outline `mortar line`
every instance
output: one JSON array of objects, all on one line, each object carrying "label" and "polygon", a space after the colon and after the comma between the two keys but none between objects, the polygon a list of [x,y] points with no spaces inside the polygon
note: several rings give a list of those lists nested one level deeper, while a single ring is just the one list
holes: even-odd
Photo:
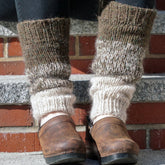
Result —
[{"label": "mortar line", "polygon": [[[8,38],[3,38],[4,42],[3,53],[5,59],[9,58],[8,57]],[[2,60],[1,59],[1,61],[2,61]]]},{"label": "mortar line", "polygon": [[146,129],[146,149],[150,149],[150,129]]},{"label": "mortar line", "polygon": [[94,56],[92,55],[88,55],[90,56],[72,56],[68,57],[72,60],[76,59],[75,60],[77,59],[78,60],[88,60],[89,58],[89,60],[94,58]]},{"label": "mortar line", "polygon": [[[12,133],[10,134],[15,133],[34,133],[38,132],[38,127],[1,127],[0,129],[0,133]],[[86,130],[86,126],[84,125],[80,126],[76,126],[76,130],[79,132],[85,132]]]},{"label": "mortar line", "polygon": [[11,57],[7,58],[9,57],[3,57],[5,58],[1,58],[1,62],[6,62],[19,61],[23,61],[23,57]]},{"label": "mortar line", "polygon": [[75,59],[77,56],[77,59],[80,55],[80,49],[79,45],[80,47],[79,42],[79,36],[76,35],[75,38],[75,57],[74,55]]},{"label": "mortar line", "polygon": [[127,129],[130,130],[139,130],[146,129],[144,130],[149,129],[165,129],[165,124],[135,124],[131,125],[127,125]]}]

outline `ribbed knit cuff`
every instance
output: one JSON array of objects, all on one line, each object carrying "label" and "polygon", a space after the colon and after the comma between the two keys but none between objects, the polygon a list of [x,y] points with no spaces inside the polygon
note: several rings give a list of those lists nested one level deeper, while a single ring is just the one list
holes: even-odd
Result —
[{"label": "ribbed knit cuff", "polygon": [[30,101],[31,99],[32,110],[33,116],[37,125],[38,124],[40,119],[45,115],[49,113],[58,112],[62,112],[67,113],[70,115],[72,115],[74,113],[73,104],[75,101],[75,97],[72,93],[72,89],[66,88],[58,88],[54,89],[51,89],[39,92],[34,95],[32,95]]},{"label": "ribbed knit cuff", "polygon": [[156,15],[156,11],[152,9],[149,9],[137,7],[119,3],[114,1],[111,1],[102,12],[100,17],[99,17],[98,38],[102,40],[120,41],[124,43],[128,43],[137,44],[140,46],[145,47],[146,43],[149,39],[150,32],[153,24],[153,21]]},{"label": "ribbed knit cuff", "polygon": [[129,107],[131,99],[132,99],[134,91],[135,91],[135,86],[131,84],[126,84],[119,79],[111,77],[95,77],[91,79],[91,83],[90,94],[93,100],[92,107],[90,115],[91,120],[93,121],[99,116],[107,115],[119,118],[125,122],[127,117],[127,113],[126,112],[128,107]]}]

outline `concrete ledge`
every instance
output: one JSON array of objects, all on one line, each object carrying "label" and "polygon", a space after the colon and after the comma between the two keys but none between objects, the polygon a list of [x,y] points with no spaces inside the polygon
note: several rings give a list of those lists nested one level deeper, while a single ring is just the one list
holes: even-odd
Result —
[{"label": "concrete ledge", "polygon": [[[80,20],[71,19],[71,32],[70,30],[71,35],[96,35],[97,33],[97,22],[92,21],[88,21]],[[17,22],[4,22],[0,21],[0,36],[3,37],[13,37],[17,36],[16,23]],[[157,17],[156,17],[154,25],[152,30],[152,34],[165,34],[165,11],[157,11]]]},{"label": "concrete ledge", "polygon": [[[29,98],[30,98],[28,90],[29,86],[29,82],[26,76],[22,75],[20,76],[0,76],[0,105],[8,105],[13,104],[17,105],[22,104],[30,104],[29,102]],[[165,74],[162,74],[158,75],[145,75],[141,78],[143,79],[137,83],[137,89],[134,96],[132,101],[135,102],[164,102],[165,100]],[[74,87],[74,94],[75,94],[77,98],[76,103],[79,104],[84,104],[91,103],[91,101],[88,92],[90,84],[89,83],[90,78],[94,76],[95,75],[71,75],[70,79],[73,81]]]},{"label": "concrete ledge", "polygon": [[[3,165],[12,165],[17,164],[15,165],[20,165],[24,164],[25,165],[32,165],[30,164],[39,165],[46,165],[46,164],[41,152],[31,152],[27,153],[0,153],[0,164]],[[135,165],[165,165],[165,161],[164,157],[165,153],[165,150],[159,151],[145,150],[141,150],[139,156],[139,160],[137,164]],[[99,165],[98,161],[94,160],[87,159],[85,163],[78,164],[81,165]]]}]

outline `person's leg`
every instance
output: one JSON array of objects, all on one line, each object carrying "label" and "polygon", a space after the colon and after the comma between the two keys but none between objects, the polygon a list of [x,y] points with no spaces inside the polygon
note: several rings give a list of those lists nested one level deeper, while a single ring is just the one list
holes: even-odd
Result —
[{"label": "person's leg", "polygon": [[15,1],[13,0],[7,0],[3,1],[5,0],[0,0],[0,21],[17,21],[17,17],[15,5]]},{"label": "person's leg", "polygon": [[47,163],[51,164],[55,163],[55,164],[68,162],[78,162],[84,160],[85,147],[79,135],[75,130],[75,128],[70,116],[74,112],[73,105],[76,97],[72,94],[73,88],[72,82],[69,79],[71,69],[68,55],[69,43],[69,31],[70,21],[68,17],[68,0],[51,0],[47,1],[43,0],[16,0],[16,6],[19,22],[17,26],[20,41],[25,61],[25,73],[28,77],[30,81],[30,88],[32,111],[33,116],[37,125],[41,119],[40,125],[39,136],[40,143],[42,147],[43,153]]},{"label": "person's leg", "polygon": [[51,0],[47,1],[41,0],[27,0],[29,1],[23,0],[15,0],[16,8],[17,9],[18,21],[21,22],[27,20],[34,20],[50,18],[52,18],[59,17],[64,18],[62,17],[67,18],[69,17],[69,12],[68,14],[69,8],[69,0]]},{"label": "person's leg", "polygon": [[135,84],[141,77],[143,73],[143,60],[150,37],[150,33],[156,13],[154,10],[120,3],[119,2],[111,1],[103,10],[100,17],[98,19],[98,34],[96,42],[96,55],[92,65],[92,69],[96,76],[91,79],[91,83],[90,94],[93,100],[93,104],[91,110],[90,117],[94,125],[91,129],[92,136],[96,142],[99,151],[102,158],[102,164],[119,163],[135,163],[137,160],[136,156],[138,153],[138,147],[136,143],[130,139],[125,126],[127,115],[126,111],[129,105],[135,90]]}]

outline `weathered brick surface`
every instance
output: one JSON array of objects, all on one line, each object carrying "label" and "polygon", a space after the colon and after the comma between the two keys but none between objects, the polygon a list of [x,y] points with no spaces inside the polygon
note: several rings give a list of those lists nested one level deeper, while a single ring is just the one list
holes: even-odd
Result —
[{"label": "weathered brick surface", "polygon": [[165,149],[165,129],[161,129],[159,130],[153,129],[155,130],[151,130],[150,133],[150,145],[151,149],[152,149],[156,150]]},{"label": "weathered brick surface", "polygon": [[9,57],[18,56],[22,56],[22,52],[19,40],[17,39],[19,38],[9,38],[8,41],[8,55]]},{"label": "weathered brick surface", "polygon": [[[41,148],[38,137],[38,133],[34,133],[36,132],[32,133],[0,133],[0,152],[26,152],[41,151]],[[85,132],[79,132],[80,135],[85,142]]]},{"label": "weathered brick surface", "polygon": [[128,131],[131,138],[139,145],[140,149],[145,149],[146,147],[146,130],[130,130]]},{"label": "weathered brick surface", "polygon": [[69,55],[71,56],[75,55],[75,40],[76,40],[74,36],[70,36],[69,45]]},{"label": "weathered brick surface", "polygon": [[41,149],[41,148],[38,141],[37,133],[0,133],[0,152],[27,152],[40,151]]},{"label": "weathered brick surface", "polygon": [[160,58],[162,59],[157,58],[153,58],[149,59],[151,58],[146,58],[144,61],[144,72],[146,73],[150,73],[148,74],[153,73],[165,73],[165,64],[164,66],[165,62],[165,58]]},{"label": "weathered brick surface", "polygon": [[128,117],[127,124],[164,124],[165,122],[165,103],[135,103],[131,105],[128,111]]},{"label": "weathered brick surface", "polygon": [[75,113],[72,117],[76,125],[86,125],[87,123],[87,116],[90,109],[90,105],[76,105],[75,108]]},{"label": "weathered brick surface", "polygon": [[24,70],[25,66],[23,61],[10,61],[6,62],[0,62],[0,75],[22,75],[24,74]]},{"label": "weathered brick surface", "polygon": [[[93,60],[83,59],[84,60],[79,59],[80,60],[71,60],[71,66],[75,68],[77,68],[75,69],[79,72],[86,73],[88,74],[92,72],[90,70],[91,62]],[[77,72],[72,72],[72,74],[77,74]]]},{"label": "weathered brick surface", "polygon": [[165,35],[153,35],[151,36],[150,45],[150,53],[153,54],[165,54]]},{"label": "weathered brick surface", "polygon": [[85,132],[78,132],[84,142],[85,142],[86,134]]},{"label": "weathered brick surface", "polygon": [[72,66],[71,67],[71,73],[74,74],[85,74],[85,72],[84,71],[79,69],[79,68],[75,66],[76,67]]},{"label": "weathered brick surface", "polygon": [[79,38],[80,50],[80,54],[81,56],[84,55],[82,56],[94,55],[95,53],[95,44],[96,36],[80,36]]},{"label": "weathered brick surface", "polygon": [[32,116],[30,111],[30,107],[28,106],[16,106],[12,105],[14,106],[0,106],[0,127],[7,127],[5,126],[9,127],[10,125],[10,127],[17,126],[32,126],[33,122]]}]

